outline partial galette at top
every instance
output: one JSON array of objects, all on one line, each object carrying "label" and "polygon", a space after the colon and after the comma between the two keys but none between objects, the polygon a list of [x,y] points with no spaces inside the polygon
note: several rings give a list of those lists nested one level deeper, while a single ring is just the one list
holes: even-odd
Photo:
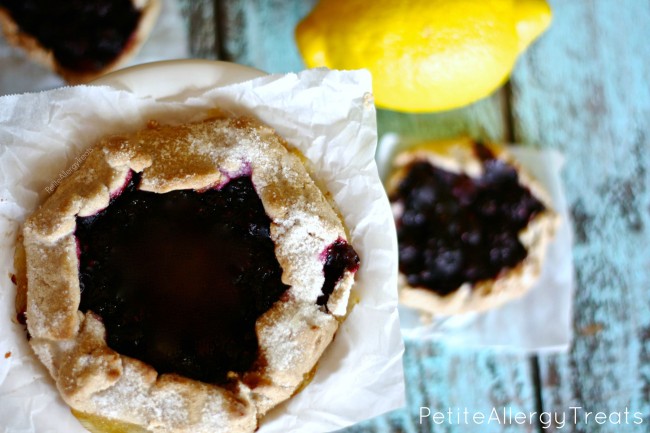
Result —
[{"label": "partial galette at top", "polygon": [[161,0],[85,0],[81,1],[21,0],[0,0],[0,27],[9,43],[25,50],[29,57],[54,71],[70,83],[85,83],[125,64],[142,46],[152,29],[161,8]]}]

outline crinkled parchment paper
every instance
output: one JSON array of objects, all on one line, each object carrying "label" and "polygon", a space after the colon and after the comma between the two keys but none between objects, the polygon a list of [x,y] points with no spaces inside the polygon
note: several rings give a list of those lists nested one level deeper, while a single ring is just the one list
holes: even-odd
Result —
[{"label": "crinkled parchment paper", "polygon": [[335,430],[404,405],[404,389],[401,357],[403,350],[396,304],[396,241],[391,213],[375,166],[376,128],[369,73],[361,71],[346,72],[311,70],[297,74],[267,76],[252,81],[211,90],[184,103],[155,101],[105,87],[71,87],[35,94],[0,97],[0,284],[0,433],[80,433],[85,431],[72,416],[45,371],[35,359],[26,342],[23,327],[15,324],[14,299],[15,289],[10,279],[15,238],[20,224],[48,194],[45,188],[75,166],[86,148],[106,134],[136,130],[153,118],[163,122],[179,122],[204,117],[207,109],[218,107],[238,113],[251,115],[272,126],[312,162],[317,177],[330,191],[344,216],[351,235],[351,242],[360,254],[361,264],[354,289],[360,300],[341,327],[321,360],[313,381],[301,393],[265,417],[260,433],[321,432]]},{"label": "crinkled parchment paper", "polygon": [[[438,340],[454,346],[499,349],[509,351],[537,353],[567,351],[572,337],[572,306],[574,286],[574,277],[572,259],[572,233],[569,212],[563,191],[560,173],[564,159],[558,152],[550,150],[541,151],[520,146],[510,146],[509,150],[518,163],[542,184],[550,194],[553,208],[560,216],[561,221],[556,234],[549,246],[548,254],[538,281],[525,295],[494,309],[481,313],[468,313],[455,316],[434,318],[431,322],[424,322],[416,310],[403,306],[399,306],[402,331],[405,338],[428,339]],[[390,161],[395,152],[414,144],[393,134],[383,137],[379,145],[378,164],[384,179],[390,170]]]},{"label": "crinkled parchment paper", "polygon": [[[161,60],[184,58],[189,55],[189,45],[187,31],[176,0],[162,0],[161,12],[147,40],[136,55],[130,60],[126,66]],[[22,92],[51,89],[65,84],[63,80],[53,72],[30,59],[23,50],[9,45],[0,33],[0,95],[12,94]]]}]

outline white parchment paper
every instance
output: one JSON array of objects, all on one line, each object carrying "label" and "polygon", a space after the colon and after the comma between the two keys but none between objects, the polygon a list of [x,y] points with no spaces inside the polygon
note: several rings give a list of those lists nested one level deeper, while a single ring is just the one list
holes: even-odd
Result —
[{"label": "white parchment paper", "polygon": [[[564,160],[558,152],[550,150],[542,151],[519,146],[510,146],[509,150],[521,165],[550,192],[553,209],[560,215],[561,223],[548,251],[541,275],[536,284],[522,297],[509,302],[498,308],[481,313],[468,313],[455,316],[435,318],[431,323],[423,323],[421,316],[415,309],[399,306],[402,331],[405,338],[441,340],[447,344],[464,347],[487,348],[509,351],[537,353],[567,351],[572,337],[572,306],[574,287],[574,276],[572,258],[572,234],[570,216],[563,191],[560,173]],[[383,137],[379,146],[378,163],[383,178],[390,171],[390,160],[395,151],[416,143],[410,143],[391,133]]]},{"label": "white parchment paper", "polygon": [[[177,0],[162,0],[161,12],[147,40],[136,55],[130,60],[126,66],[161,60],[184,58],[189,55],[189,45],[186,27],[181,14]],[[9,45],[0,33],[0,95],[12,94],[30,91],[52,89],[66,84],[58,75],[30,59],[23,50]]]},{"label": "white parchment paper", "polygon": [[362,71],[346,72],[311,70],[299,74],[271,75],[247,82],[213,90],[184,102],[160,102],[104,87],[71,87],[34,94],[0,97],[0,282],[0,433],[81,433],[85,431],[72,416],[45,371],[35,359],[26,343],[24,329],[13,321],[15,288],[10,279],[15,238],[21,222],[48,194],[46,188],[73,167],[88,146],[107,134],[136,130],[153,118],[166,122],[179,122],[204,117],[206,109],[216,107],[254,116],[273,127],[312,162],[317,178],[326,185],[343,214],[361,261],[354,289],[361,301],[353,309],[322,358],[313,381],[302,392],[267,416],[263,422],[260,433],[321,432],[335,430],[404,405],[402,358],[403,347],[396,304],[396,242],[392,216],[375,166],[376,128],[369,73]]}]

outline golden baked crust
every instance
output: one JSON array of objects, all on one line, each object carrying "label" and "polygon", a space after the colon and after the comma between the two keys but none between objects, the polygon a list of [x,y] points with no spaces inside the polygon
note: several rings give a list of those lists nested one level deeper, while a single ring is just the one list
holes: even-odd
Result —
[{"label": "golden baked crust", "polygon": [[98,77],[122,66],[132,58],[139,50],[146,40],[152,29],[160,12],[160,0],[132,0],[133,5],[142,13],[137,26],[123,50],[113,61],[100,70],[96,71],[80,71],[67,68],[58,63],[51,50],[45,47],[32,35],[21,30],[7,9],[0,6],[0,26],[7,41],[12,45],[22,48],[30,58],[55,72],[70,84],[78,84],[90,82]]},{"label": "golden baked crust", "polygon": [[[260,419],[269,409],[290,397],[309,376],[346,313],[354,271],[346,271],[323,309],[316,304],[324,282],[322,253],[331,243],[347,237],[340,218],[314,183],[297,155],[287,150],[286,144],[273,130],[250,119],[221,117],[179,126],[160,126],[153,123],[146,129],[127,136],[110,137],[97,144],[79,170],[70,175],[25,223],[22,242],[16,252],[18,302],[26,296],[26,316],[31,346],[52,375],[63,398],[88,424],[104,425],[114,420],[153,432],[253,432]],[[233,373],[227,386],[210,385],[171,374],[159,374],[149,365],[116,352],[107,346],[104,325],[95,313],[78,311],[80,299],[77,248],[74,234],[76,217],[92,215],[108,206],[111,195],[123,187],[132,170],[142,173],[140,189],[160,193],[181,189],[199,190],[224,184],[232,177],[248,171],[271,222],[271,238],[275,244],[276,256],[283,270],[282,281],[291,287],[255,324],[261,353],[251,370],[242,375]]]},{"label": "golden baked crust", "polygon": [[[447,295],[442,296],[427,288],[410,286],[402,272],[399,276],[399,299],[402,304],[432,316],[452,315],[473,311],[482,311],[496,307],[527,292],[539,277],[549,241],[554,235],[559,219],[556,213],[552,210],[550,197],[541,184],[529,175],[516,161],[504,147],[493,144],[486,144],[492,153],[498,158],[515,167],[519,176],[519,182],[530,190],[533,196],[544,205],[545,210],[537,214],[518,235],[520,241],[527,251],[527,256],[516,266],[503,272],[497,278],[480,281],[474,284],[466,283]],[[474,150],[474,141],[469,138],[426,143],[403,151],[397,154],[393,160],[392,173],[386,185],[389,195],[396,190],[397,186],[407,173],[409,165],[416,161],[426,161],[435,166],[454,173],[463,173],[475,178],[482,173],[482,165]],[[402,212],[395,203],[393,209],[396,219]]]}]

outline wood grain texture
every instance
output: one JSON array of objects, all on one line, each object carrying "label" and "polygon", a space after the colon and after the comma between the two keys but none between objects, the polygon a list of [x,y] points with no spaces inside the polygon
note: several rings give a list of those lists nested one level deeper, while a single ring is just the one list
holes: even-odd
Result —
[{"label": "wood grain texture", "polygon": [[379,109],[377,115],[379,135],[391,132],[410,138],[427,140],[449,138],[461,135],[467,135],[477,138],[499,141],[508,140],[509,125],[504,115],[507,109],[506,92],[498,91],[493,94],[467,107],[440,113],[409,114]]},{"label": "wood grain texture", "polygon": [[190,56],[194,58],[215,59],[219,58],[219,43],[215,0],[178,0],[183,18],[185,19],[189,34]]},{"label": "wood grain texture", "polygon": [[[452,348],[439,343],[416,341],[407,341],[404,361],[408,407],[349,428],[341,431],[346,433],[389,432],[417,433],[460,432],[474,433],[480,429],[480,433],[515,432],[537,432],[537,424],[515,424],[495,423],[476,425],[471,418],[474,413],[484,413],[486,422],[493,408],[526,412],[535,411],[535,390],[531,382],[530,364],[526,356],[500,355],[487,351]],[[424,418],[420,424],[420,407],[429,408],[432,415],[436,412],[443,412],[446,420],[439,424],[433,421],[432,417]],[[464,413],[466,409],[470,415],[466,423]]]},{"label": "wood grain texture", "polygon": [[[515,136],[518,140],[538,146],[559,149],[567,158],[564,179],[575,227],[574,259],[577,281],[574,328],[575,340],[569,356],[545,356],[541,360],[542,403],[545,410],[568,414],[571,406],[582,406],[586,411],[621,412],[626,409],[643,414],[644,424],[617,427],[608,422],[602,425],[582,420],[568,430],[577,432],[647,431],[650,420],[650,297],[647,292],[650,284],[650,164],[650,43],[650,3],[637,1],[559,1],[552,1],[554,22],[549,32],[530,51],[517,68],[512,79],[512,102]],[[548,431],[568,431],[557,426]]]},{"label": "wood grain texture", "polygon": [[260,69],[270,73],[295,72],[305,68],[297,49],[294,38],[294,30],[298,22],[310,12],[317,0],[261,0],[239,1],[219,0],[220,33],[222,38],[221,54],[223,59],[233,61]]}]

